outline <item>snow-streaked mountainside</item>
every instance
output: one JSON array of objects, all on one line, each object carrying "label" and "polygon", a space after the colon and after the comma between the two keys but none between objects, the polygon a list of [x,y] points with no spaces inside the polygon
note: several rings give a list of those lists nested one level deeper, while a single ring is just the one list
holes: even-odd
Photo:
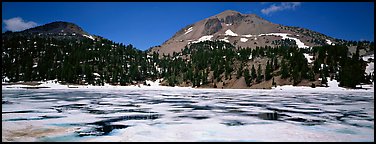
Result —
[{"label": "snow-streaked mountainside", "polygon": [[257,46],[274,46],[279,45],[272,41],[289,39],[294,41],[299,48],[305,48],[323,45],[332,45],[336,43],[336,39],[307,29],[295,27],[284,26],[270,22],[254,14],[242,14],[238,12],[230,10],[228,10],[221,13],[187,26],[176,33],[173,37],[166,41],[161,45],[150,49],[151,53],[155,51],[161,54],[171,54],[174,52],[179,52],[187,45],[207,40],[215,41],[216,40],[220,40],[228,42],[236,46],[253,48]]}]

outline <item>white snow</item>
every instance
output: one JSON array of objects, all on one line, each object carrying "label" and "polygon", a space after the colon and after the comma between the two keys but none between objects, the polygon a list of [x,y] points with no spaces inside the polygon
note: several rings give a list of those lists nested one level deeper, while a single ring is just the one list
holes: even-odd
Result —
[{"label": "white snow", "polygon": [[267,34],[260,34],[259,36],[273,35],[277,36],[281,36],[283,40],[284,39],[290,39],[295,41],[299,48],[309,48],[309,46],[306,46],[303,42],[302,43],[299,39],[287,36],[287,35],[291,35],[287,33],[269,33]]},{"label": "white snow", "polygon": [[329,39],[326,39],[326,43],[330,45],[336,45],[329,40]]},{"label": "white snow", "polygon": [[196,41],[189,42],[192,43],[196,43],[209,40],[210,41],[213,36],[214,35],[207,35],[203,36]]},{"label": "white snow", "polygon": [[222,39],[218,39],[221,41],[224,41],[229,43],[228,37],[226,37]]},{"label": "white snow", "polygon": [[351,90],[353,89],[348,89],[340,87],[338,87],[338,82],[336,80],[330,81],[330,77],[328,80],[328,87],[319,87],[313,88],[306,86],[294,86],[290,85],[278,86],[271,89],[277,90],[290,91],[312,91],[316,92],[318,91],[322,92],[329,91],[338,91]]},{"label": "white snow", "polygon": [[368,58],[369,60],[370,58],[374,60],[374,54],[371,55],[363,56],[362,59],[367,62],[366,70],[365,71],[367,74],[368,75],[374,72],[374,62],[368,62]]},{"label": "white snow", "polygon": [[245,42],[249,40],[246,38],[240,38],[241,43],[242,42]]},{"label": "white snow", "polygon": [[325,78],[329,81],[327,83],[329,88],[332,89],[345,89],[340,87],[339,86],[339,82],[336,80],[335,79],[331,80],[330,77]]},{"label": "white snow", "polygon": [[370,73],[374,73],[374,62],[371,62],[367,64],[365,72],[368,74],[366,75],[372,74]]},{"label": "white snow", "polygon": [[308,62],[308,63],[312,63],[313,61],[312,60],[313,56],[311,56],[308,54],[304,53],[303,55],[304,55]]},{"label": "white snow", "polygon": [[96,73],[93,73],[94,76],[96,76],[100,77],[100,74]]},{"label": "white snow", "polygon": [[[351,91],[368,91],[373,92],[374,90],[374,83],[371,85],[362,85],[363,88],[368,88],[366,89],[350,89],[344,88],[339,86],[339,82],[336,80],[335,79],[331,80],[330,77],[326,77],[327,81],[328,87],[319,87],[313,88],[306,86],[297,86],[287,85],[274,87],[271,89],[275,90],[286,91],[291,91],[298,92],[296,91],[307,92],[311,91],[314,92],[337,92],[344,91],[342,92]],[[321,80],[321,78],[318,79]]]},{"label": "white snow", "polygon": [[193,27],[188,28],[186,31],[185,29],[186,33],[185,31],[184,35],[187,34],[193,30]]},{"label": "white snow", "polygon": [[82,35],[93,40],[95,40],[93,36],[89,35],[86,35],[84,34]]},{"label": "white snow", "polygon": [[[48,89],[70,89],[74,86],[74,89],[84,89],[97,90],[95,89],[102,90],[151,90],[182,90],[193,89],[190,87],[180,87],[176,86],[174,87],[164,86],[160,86],[160,82],[164,80],[163,79],[159,79],[155,81],[151,81],[147,80],[146,83],[151,85],[152,86],[147,86],[142,84],[138,85],[122,86],[115,86],[105,83],[104,86],[83,85],[63,85],[59,83],[55,83],[56,79],[54,80],[49,80],[45,82],[41,81],[41,84],[36,86],[24,85],[20,84],[8,85],[2,85],[2,89],[20,89],[26,87],[48,87]],[[4,78],[3,81],[5,81]]]},{"label": "white snow", "polygon": [[212,40],[210,39],[214,36],[212,35],[208,35],[206,36],[202,36],[201,39],[200,37],[198,41],[201,42],[201,41]]},{"label": "white snow", "polygon": [[151,84],[149,85],[153,87],[160,86],[160,82],[164,80],[162,79],[158,79],[155,81],[146,80],[146,84]]},{"label": "white snow", "polygon": [[162,69],[158,67],[156,68],[159,73],[163,70]]},{"label": "white snow", "polygon": [[244,37],[249,37],[247,38],[252,37],[256,37],[258,35],[253,35],[249,34],[247,35],[241,35]]},{"label": "white snow", "polygon": [[226,29],[225,35],[233,36],[237,36],[239,35],[235,33],[229,29],[227,31]]},{"label": "white snow", "polygon": [[370,55],[364,56],[361,58],[365,61],[368,61],[369,57],[370,58],[374,59],[374,54]]},{"label": "white snow", "polygon": [[2,80],[2,84],[3,83],[9,82],[9,78],[8,77],[4,77]]}]

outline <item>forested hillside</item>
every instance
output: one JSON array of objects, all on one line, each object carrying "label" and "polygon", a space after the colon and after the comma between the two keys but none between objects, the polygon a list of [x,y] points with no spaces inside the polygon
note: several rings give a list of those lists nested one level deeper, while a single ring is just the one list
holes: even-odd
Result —
[{"label": "forested hillside", "polygon": [[343,87],[353,87],[361,83],[370,83],[373,78],[373,73],[365,74],[367,63],[359,56],[359,50],[367,48],[373,52],[373,42],[356,42],[356,52],[351,55],[346,42],[342,45],[327,45],[305,49],[299,48],[293,45],[283,43],[279,46],[274,48],[269,46],[250,48],[235,47],[231,44],[223,41],[204,41],[187,46],[180,52],[161,56],[157,53],[150,54],[146,51],[141,51],[130,45],[124,45],[105,39],[59,39],[34,36],[20,36],[3,37],[2,72],[3,79],[8,78],[10,82],[27,81],[43,81],[57,79],[60,83],[103,85],[107,83],[114,85],[126,85],[142,83],[146,80],[153,80],[163,78],[165,85],[222,88],[238,88],[235,83],[242,84],[241,88],[253,86],[268,81],[272,84],[266,87],[288,84],[297,85],[301,84],[311,86],[326,86],[327,78],[336,79]]}]

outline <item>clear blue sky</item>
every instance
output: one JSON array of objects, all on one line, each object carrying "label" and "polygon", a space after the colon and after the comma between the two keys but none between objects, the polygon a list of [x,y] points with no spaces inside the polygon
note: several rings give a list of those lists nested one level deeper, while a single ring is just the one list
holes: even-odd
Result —
[{"label": "clear blue sky", "polygon": [[225,10],[231,9],[245,14],[252,13],[256,14],[274,23],[290,26],[297,26],[306,28],[337,38],[349,40],[366,40],[373,41],[374,37],[374,2],[313,2],[291,3],[269,2],[162,2],[111,2],[107,3],[101,2],[2,2],[2,30],[4,33],[7,29],[5,21],[17,17],[23,19],[15,22],[24,27],[31,26],[34,21],[37,25],[41,25],[55,21],[65,21],[74,23],[80,26],[87,32],[107,38],[116,42],[133,45],[139,49],[144,50],[152,46],[159,45],[174,35],[179,30],[187,25],[192,24],[203,19],[217,14]]}]

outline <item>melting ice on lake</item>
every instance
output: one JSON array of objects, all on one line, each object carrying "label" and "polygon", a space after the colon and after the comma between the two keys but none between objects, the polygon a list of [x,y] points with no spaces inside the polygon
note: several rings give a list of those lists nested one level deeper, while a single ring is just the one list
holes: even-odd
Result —
[{"label": "melting ice on lake", "polygon": [[4,89],[2,93],[2,141],[9,141],[374,141],[374,91],[290,91],[268,90],[203,90],[197,89],[187,90],[93,90],[71,89],[67,90],[51,89]]}]

